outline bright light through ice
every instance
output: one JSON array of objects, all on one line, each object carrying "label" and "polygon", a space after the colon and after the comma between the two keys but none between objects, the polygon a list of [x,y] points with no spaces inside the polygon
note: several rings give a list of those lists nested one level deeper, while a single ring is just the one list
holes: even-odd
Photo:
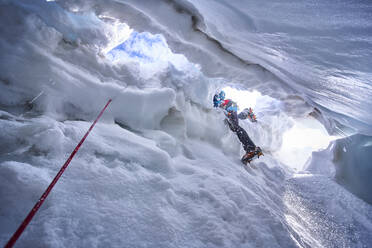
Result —
[{"label": "bright light through ice", "polygon": [[172,52],[163,36],[159,34],[153,34],[146,32],[141,32],[141,33],[131,30],[129,37],[123,42],[117,45],[106,53],[106,57],[115,64],[130,64],[130,63],[138,65],[139,73],[143,78],[148,79],[152,78],[154,74],[172,67],[180,71],[191,73],[198,73],[199,69],[197,65],[190,63],[184,55],[180,54],[176,54]]},{"label": "bright light through ice", "polygon": [[238,104],[240,110],[251,107],[254,109],[256,105],[257,98],[258,98],[263,95],[261,95],[258,91],[249,92],[249,91],[240,90],[229,87],[225,87],[227,88],[223,88],[223,90],[226,94],[226,98],[230,99],[234,101]]},{"label": "bright light through ice", "polygon": [[294,126],[289,130],[283,134],[283,142],[281,150],[277,152],[276,156],[280,161],[294,169],[298,170],[302,170],[306,162],[310,157],[313,151],[317,151],[321,149],[325,149],[329,144],[333,140],[338,137],[333,136],[329,136],[324,126],[315,119],[311,117],[307,118],[299,119],[294,119]]},{"label": "bright light through ice", "polygon": [[127,24],[116,21],[114,25],[112,26],[112,30],[110,30],[110,34],[107,36],[111,39],[110,40],[106,48],[105,48],[101,51],[105,54],[112,50],[115,47],[127,40],[130,36],[133,31]]},{"label": "bright light through ice", "polygon": [[[292,119],[294,124],[292,128],[291,128],[283,134],[283,141],[281,149],[274,154],[276,158],[283,163],[296,170],[302,170],[306,162],[310,157],[313,151],[317,151],[321,149],[325,149],[329,144],[329,142],[339,137],[329,136],[326,130],[322,124],[312,117],[306,117],[308,118],[296,119]],[[268,102],[268,96],[262,96],[259,92],[255,91],[251,92],[242,90],[238,90],[230,87],[227,87],[222,89],[226,92],[226,98],[231,99],[238,104],[240,111],[245,108],[252,107],[256,114],[260,115],[260,109],[264,109]],[[276,110],[276,106],[271,106]],[[257,124],[260,125],[260,119]],[[285,118],[292,118],[290,117],[282,117]],[[273,103],[269,101],[271,105]],[[268,115],[267,118],[271,118]]]}]

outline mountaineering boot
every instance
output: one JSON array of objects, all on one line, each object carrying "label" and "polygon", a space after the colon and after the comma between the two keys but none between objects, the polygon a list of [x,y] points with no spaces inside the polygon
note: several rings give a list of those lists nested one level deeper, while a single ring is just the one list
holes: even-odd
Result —
[{"label": "mountaineering boot", "polygon": [[254,147],[256,148],[252,150],[247,152],[241,159],[242,163],[245,164],[249,163],[253,160],[256,155],[257,157],[258,158],[263,155],[262,151],[260,147]]},{"label": "mountaineering boot", "polygon": [[261,156],[263,156],[263,153],[261,148],[260,147],[256,147],[255,152],[258,158]]}]

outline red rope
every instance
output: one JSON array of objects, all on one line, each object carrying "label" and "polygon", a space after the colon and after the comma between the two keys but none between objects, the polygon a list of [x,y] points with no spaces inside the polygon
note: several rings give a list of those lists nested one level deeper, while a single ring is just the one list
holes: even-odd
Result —
[{"label": "red rope", "polygon": [[111,103],[112,99],[110,99],[100,113],[89,129],[81,140],[75,148],[69,157],[55,177],[46,190],[24,220],[17,230],[10,239],[4,248],[8,248],[13,247],[13,246],[25,229],[45,200],[54,186],[62,175],[74,156],[77,152],[91,131],[106,109],[109,104]]}]

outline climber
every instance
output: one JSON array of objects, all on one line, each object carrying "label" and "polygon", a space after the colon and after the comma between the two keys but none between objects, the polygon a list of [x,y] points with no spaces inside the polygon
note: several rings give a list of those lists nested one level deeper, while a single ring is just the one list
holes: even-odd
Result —
[{"label": "climber", "polygon": [[[236,103],[229,99],[225,99],[225,93],[226,92],[222,91],[218,94],[214,94],[213,101],[214,107],[218,107],[223,109],[226,116],[225,122],[229,125],[230,129],[237,134],[238,138],[242,144],[244,149],[247,153],[241,159],[244,164],[249,163],[257,154],[257,157],[263,155],[261,148],[255,145],[246,132],[243,128],[239,126],[239,118],[237,112],[238,108]],[[243,119],[247,118],[248,114],[246,115],[244,114],[240,116],[242,120]]]}]

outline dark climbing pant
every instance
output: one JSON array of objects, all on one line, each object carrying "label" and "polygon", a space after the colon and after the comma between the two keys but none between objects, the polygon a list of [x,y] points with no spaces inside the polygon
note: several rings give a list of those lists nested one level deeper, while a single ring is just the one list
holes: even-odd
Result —
[{"label": "dark climbing pant", "polygon": [[246,131],[241,127],[239,125],[239,121],[238,117],[237,112],[229,112],[228,116],[227,114],[228,119],[227,122],[231,130],[236,133],[239,139],[242,144],[245,151],[247,152],[255,149],[256,146],[255,145],[248,135]]}]

